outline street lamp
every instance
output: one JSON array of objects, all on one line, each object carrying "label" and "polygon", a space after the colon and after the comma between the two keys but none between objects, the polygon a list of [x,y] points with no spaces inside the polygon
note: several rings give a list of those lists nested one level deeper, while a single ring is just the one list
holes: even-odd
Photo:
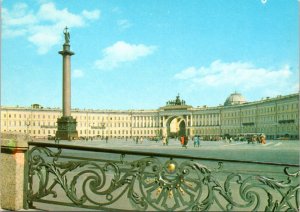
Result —
[{"label": "street lamp", "polygon": [[27,127],[27,134],[29,134],[29,133],[28,130],[29,132],[29,127],[31,123],[30,122],[28,118],[27,119],[25,123],[25,124]]},{"label": "street lamp", "polygon": [[89,130],[90,124],[88,123],[86,123],[86,132],[85,139],[84,140],[88,141],[89,137]]},{"label": "street lamp", "polygon": [[102,135],[102,139],[104,139],[104,135],[105,123],[101,123]]}]

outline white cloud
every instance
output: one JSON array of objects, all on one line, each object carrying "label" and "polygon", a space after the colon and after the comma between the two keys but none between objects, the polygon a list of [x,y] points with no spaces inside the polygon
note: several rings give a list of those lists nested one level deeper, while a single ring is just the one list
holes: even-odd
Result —
[{"label": "white cloud", "polygon": [[132,26],[132,25],[128,20],[124,19],[120,20],[118,20],[117,24],[121,30],[127,29],[128,28]]},{"label": "white cloud", "polygon": [[267,95],[276,95],[284,93],[296,92],[297,86],[293,79],[293,73],[290,67],[286,65],[278,69],[271,69],[259,67],[255,67],[253,64],[245,62],[238,62],[226,63],[219,60],[216,60],[207,67],[201,67],[197,69],[196,67],[189,67],[174,75],[175,79],[185,82],[192,88],[199,88],[199,86],[207,88],[234,90],[238,89],[246,92],[255,91],[259,91]]},{"label": "white cloud", "polygon": [[11,38],[25,35],[26,34],[28,30],[24,29],[14,29],[16,30],[5,29],[4,27],[2,28],[6,30],[5,31],[4,37],[9,37]]},{"label": "white cloud", "polygon": [[76,78],[80,78],[84,76],[84,72],[83,71],[79,69],[75,69],[72,74],[72,77]]},{"label": "white cloud", "polygon": [[267,2],[267,0],[261,0],[262,4],[266,4]]},{"label": "white cloud", "polygon": [[84,22],[83,17],[82,17],[79,15],[73,14],[68,11],[68,9],[59,10],[55,7],[54,3],[50,2],[51,3],[46,3],[42,5],[37,13],[37,17],[38,17],[40,21],[47,21],[51,23],[51,22],[55,24],[63,24],[64,26],[68,25],[70,27],[74,27],[78,26],[79,27],[84,25]]},{"label": "white cloud", "polygon": [[2,10],[3,14],[2,16],[4,20],[4,24],[7,25],[14,27],[14,26],[18,27],[17,26],[27,25],[36,23],[37,21],[36,17],[33,15],[31,11],[28,11],[28,7],[26,4],[22,3],[17,3],[19,4],[14,5],[12,10],[10,11],[4,8]]},{"label": "white cloud", "polygon": [[97,20],[100,16],[100,10],[95,10],[91,11],[83,10],[80,14],[76,14],[69,12],[67,8],[61,9],[56,8],[55,4],[51,2],[46,2],[41,4],[38,10],[34,11],[28,7],[28,5],[24,3],[19,3],[15,4],[11,10],[4,8],[2,9],[3,13],[3,38],[11,38],[19,36],[25,36],[29,42],[36,46],[39,54],[44,54],[48,52],[53,46],[59,44],[63,38],[62,32],[65,26],[68,26],[69,28],[84,27],[88,21]]},{"label": "white cloud", "polygon": [[56,32],[61,32],[61,27],[55,26],[35,26],[31,28],[32,32],[28,37],[28,41],[29,41],[35,45],[39,54],[44,54],[48,52],[51,48],[53,46],[59,43],[61,39],[61,34]]},{"label": "white cloud", "polygon": [[91,11],[83,10],[82,15],[86,18],[92,20],[97,20],[100,16],[100,11],[98,10]]},{"label": "white cloud", "polygon": [[184,79],[182,80],[189,79],[195,77],[197,73],[197,69],[194,67],[190,67],[186,69],[185,69],[179,73],[175,74],[175,78],[178,79]]},{"label": "white cloud", "polygon": [[99,69],[107,70],[109,69],[113,69],[119,66],[120,64],[125,62],[137,60],[138,58],[146,56],[151,54],[155,51],[156,47],[154,46],[148,46],[141,44],[136,45],[134,44],[130,44],[123,41],[119,41],[117,42],[111,46],[103,50],[103,58],[99,60],[95,61],[95,67]]}]

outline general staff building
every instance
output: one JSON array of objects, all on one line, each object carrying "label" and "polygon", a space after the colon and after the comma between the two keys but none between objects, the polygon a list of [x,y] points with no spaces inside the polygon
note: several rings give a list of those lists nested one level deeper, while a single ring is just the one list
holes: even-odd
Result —
[{"label": "general staff building", "polygon": [[[78,137],[87,137],[91,138],[100,137],[120,138],[170,136],[178,136],[182,134],[190,136],[199,135],[207,140],[216,140],[226,136],[238,136],[245,133],[264,133],[268,139],[286,138],[287,139],[299,139],[299,93],[271,98],[266,98],[259,101],[247,102],[241,94],[235,92],[228,97],[223,105],[212,107],[203,106],[201,107],[193,107],[187,104],[178,96],[173,100],[167,102],[166,105],[155,110],[87,110],[73,109],[70,114],[77,120]],[[1,106],[1,132],[17,132],[28,133],[34,138],[45,138],[55,136],[57,128],[57,119],[62,116],[62,110],[58,108],[45,108],[38,104],[34,104],[29,107],[16,107]]]}]

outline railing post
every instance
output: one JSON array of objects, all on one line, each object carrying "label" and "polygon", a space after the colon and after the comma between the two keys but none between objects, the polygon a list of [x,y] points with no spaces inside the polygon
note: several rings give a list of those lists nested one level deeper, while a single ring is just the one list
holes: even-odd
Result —
[{"label": "railing post", "polygon": [[27,169],[24,168],[27,166],[26,156],[28,149],[28,141],[32,141],[29,135],[21,133],[1,133],[1,154],[0,159],[1,163],[0,170],[1,175],[0,184],[1,203],[0,208],[10,210],[19,210],[26,206],[26,193],[27,183],[26,181],[27,177],[25,173]]}]

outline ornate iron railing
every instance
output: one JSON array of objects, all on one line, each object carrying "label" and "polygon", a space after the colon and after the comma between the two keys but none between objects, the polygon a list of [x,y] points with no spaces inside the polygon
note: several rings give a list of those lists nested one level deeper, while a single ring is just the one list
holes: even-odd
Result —
[{"label": "ornate iron railing", "polygon": [[29,208],[39,207],[38,204],[52,204],[65,206],[104,210],[114,209],[129,210],[172,211],[176,210],[183,211],[239,211],[299,211],[299,194],[300,190],[299,183],[299,165],[269,163],[194,157],[178,155],[107,149],[69,145],[30,142],[30,149],[27,156],[28,160],[28,175],[27,202]]}]

